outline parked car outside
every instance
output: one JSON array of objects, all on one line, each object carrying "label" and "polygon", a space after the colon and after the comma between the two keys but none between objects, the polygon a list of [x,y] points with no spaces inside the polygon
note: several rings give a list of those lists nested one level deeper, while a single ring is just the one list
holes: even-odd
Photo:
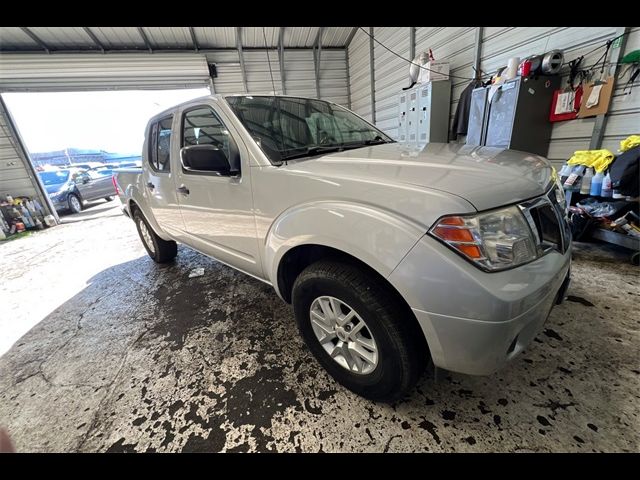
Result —
[{"label": "parked car outside", "polygon": [[524,152],[455,144],[430,143],[421,149],[397,143],[381,130],[347,109],[327,101],[283,96],[216,95],[193,100],[153,116],[146,130],[142,170],[119,170],[114,177],[126,213],[133,219],[148,255],[159,264],[175,258],[178,241],[273,286],[281,299],[292,304],[299,331],[316,360],[340,383],[368,399],[390,401],[400,398],[414,386],[428,361],[440,368],[466,374],[487,375],[506,365],[528,346],[540,332],[553,306],[563,300],[570,281],[571,239],[563,191],[555,171],[546,158]]},{"label": "parked car outside", "polygon": [[103,198],[108,201],[112,201],[116,193],[111,173],[103,174],[95,170],[88,170],[73,168],[54,171],[44,171],[38,173],[55,208],[58,212],[69,211],[76,214],[82,210],[85,202]]}]

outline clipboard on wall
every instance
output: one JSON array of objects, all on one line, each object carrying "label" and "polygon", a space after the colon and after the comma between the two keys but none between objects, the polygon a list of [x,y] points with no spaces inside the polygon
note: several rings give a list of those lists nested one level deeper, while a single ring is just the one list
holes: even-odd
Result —
[{"label": "clipboard on wall", "polygon": [[584,86],[580,109],[577,116],[579,118],[583,118],[606,114],[608,110],[613,91],[615,81],[613,76],[609,76],[603,81],[589,82],[584,84]]}]

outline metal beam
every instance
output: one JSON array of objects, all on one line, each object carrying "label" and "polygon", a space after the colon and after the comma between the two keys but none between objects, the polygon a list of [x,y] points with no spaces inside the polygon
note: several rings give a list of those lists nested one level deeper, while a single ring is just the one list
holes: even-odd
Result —
[{"label": "metal beam", "polygon": [[242,31],[241,27],[236,27],[236,43],[241,69],[242,77],[245,93],[249,93],[245,65],[243,56],[242,35]]},{"label": "metal beam", "polygon": [[85,32],[91,39],[101,51],[104,54],[105,50],[104,46],[90,29],[89,27],[82,27]]},{"label": "metal beam", "polygon": [[[105,54],[117,54],[138,53],[149,50],[145,47],[134,47],[132,48],[111,48],[105,49]],[[59,54],[88,54],[95,53],[95,50],[83,49],[57,49],[48,51],[51,55]],[[20,50],[3,48],[0,45],[0,53],[7,54],[34,54],[32,55],[42,54],[42,50]],[[218,48],[200,48],[198,53],[213,53],[223,51],[237,51],[237,47],[220,47]],[[188,47],[168,48],[162,48],[162,53],[176,53],[193,52],[193,46]],[[256,51],[265,52],[265,47],[243,47],[243,51]],[[345,47],[330,47],[324,46],[322,51],[342,51]],[[307,51],[312,49],[309,47],[287,47],[288,50],[292,50]],[[266,50],[272,50],[277,51],[277,47],[270,47]],[[156,53],[159,51],[155,50],[151,53]]]},{"label": "metal beam", "polygon": [[345,43],[345,49],[349,49],[348,48],[355,35],[358,30],[358,27],[353,27]]},{"label": "metal beam", "polygon": [[476,27],[475,37],[474,44],[474,62],[473,66],[475,71],[475,77],[481,80],[481,73],[480,66],[481,68],[482,48],[482,40],[484,31],[484,27]]},{"label": "metal beam", "polygon": [[26,27],[20,27],[21,30],[39,45],[46,53],[50,53],[50,49],[46,43],[44,42],[37,36]]},{"label": "metal beam", "polygon": [[195,34],[193,27],[188,27],[192,43],[193,43],[194,48],[195,52],[198,52],[200,48],[196,37]]},{"label": "metal beam", "polygon": [[375,124],[376,120],[376,114],[375,109],[376,105],[375,96],[375,76],[374,53],[374,28],[369,26],[370,60],[370,73],[371,95],[371,113],[372,123]]},{"label": "metal beam", "polygon": [[282,91],[283,95],[286,95],[285,71],[284,54],[284,33],[285,27],[280,27],[279,31],[278,48],[279,65],[281,78]]},{"label": "metal beam", "polygon": [[412,61],[415,57],[415,53],[416,41],[415,42],[416,27],[408,27],[410,28],[409,35],[409,57]]},{"label": "metal beam", "polygon": [[137,27],[137,30],[144,42],[146,47],[149,51],[150,53],[154,53],[150,42],[142,27]]},{"label": "metal beam", "polygon": [[315,41],[314,52],[315,75],[316,87],[317,98],[321,98],[320,95],[320,70],[321,60],[322,38],[325,27],[319,27],[318,33]]},{"label": "metal beam", "polygon": [[348,47],[345,47],[346,72],[346,76],[347,96],[347,105],[350,110],[351,108],[351,96],[350,79],[350,75],[349,54]]},{"label": "metal beam", "polygon": [[[609,76],[613,76],[614,78],[619,68],[618,62],[624,51],[630,27],[617,27],[614,38],[623,35],[613,43],[610,52],[610,61]],[[592,134],[589,147],[590,150],[600,149],[601,147],[606,127],[608,118],[607,114],[597,115]],[[610,108],[612,95],[609,98],[607,110]],[[604,62],[608,61],[605,57]]]}]

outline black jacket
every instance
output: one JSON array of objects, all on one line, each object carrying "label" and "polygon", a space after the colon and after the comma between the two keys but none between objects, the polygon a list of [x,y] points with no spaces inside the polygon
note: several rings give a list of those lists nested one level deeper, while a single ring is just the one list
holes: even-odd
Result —
[{"label": "black jacket", "polygon": [[469,120],[471,99],[473,90],[482,86],[482,82],[479,80],[472,80],[461,94],[456,110],[451,131],[451,139],[455,140],[458,135],[467,135],[468,127]]}]

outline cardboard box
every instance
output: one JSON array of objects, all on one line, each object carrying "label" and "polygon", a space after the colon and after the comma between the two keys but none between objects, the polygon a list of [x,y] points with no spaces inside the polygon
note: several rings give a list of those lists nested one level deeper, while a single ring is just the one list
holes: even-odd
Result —
[{"label": "cardboard box", "polygon": [[429,61],[424,67],[420,69],[420,74],[418,78],[418,82],[421,83],[432,81],[449,80],[449,62],[445,61]]}]

